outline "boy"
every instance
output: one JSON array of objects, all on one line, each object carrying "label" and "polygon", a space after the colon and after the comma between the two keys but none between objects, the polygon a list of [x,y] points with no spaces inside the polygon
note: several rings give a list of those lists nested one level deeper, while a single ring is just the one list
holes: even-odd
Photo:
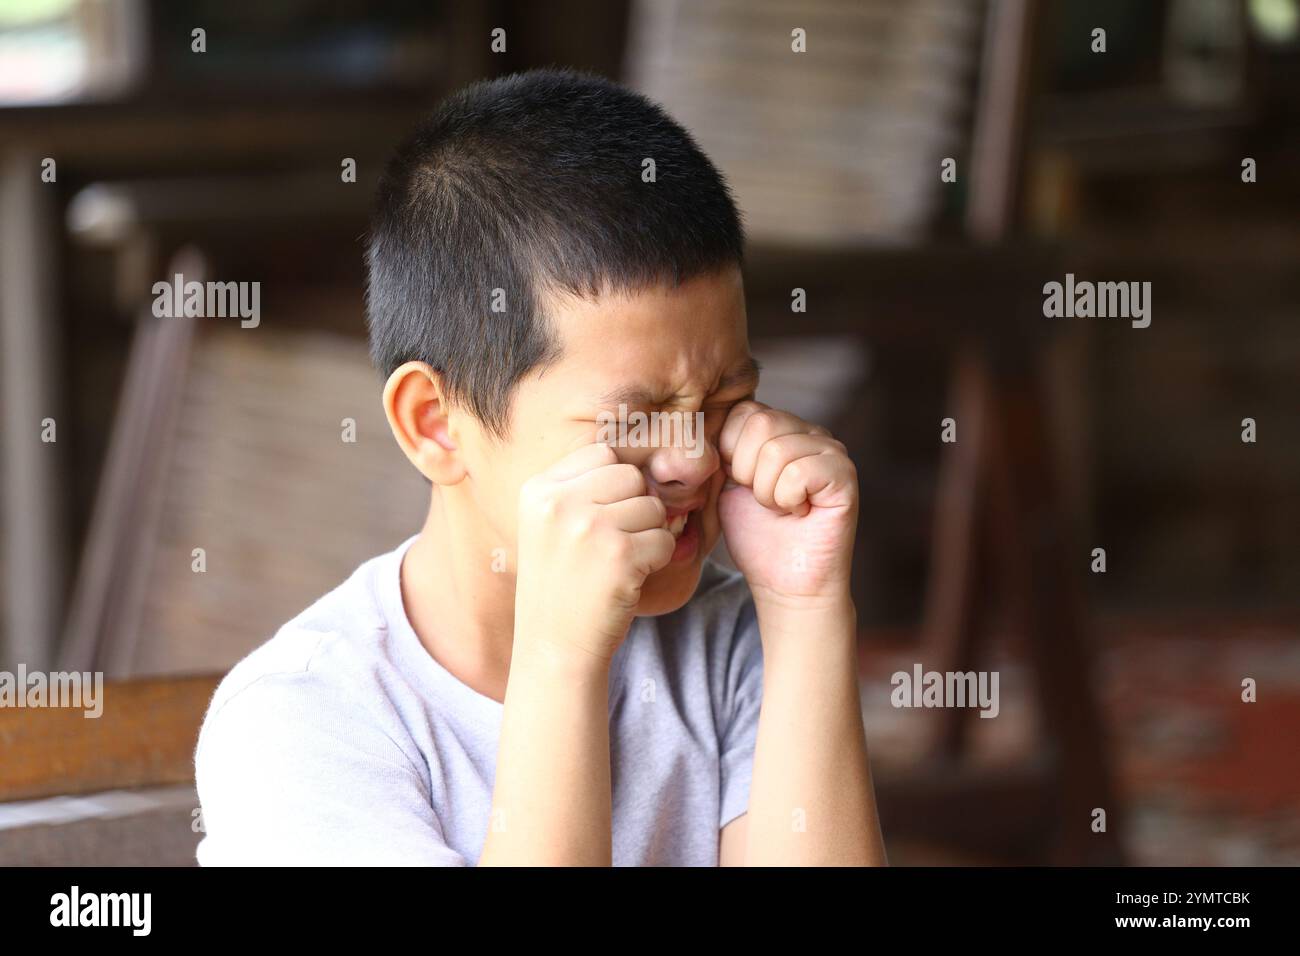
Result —
[{"label": "boy", "polygon": [[[196,772],[206,834],[197,851],[200,864],[657,865],[884,863],[860,715],[849,569],[858,508],[855,470],[827,431],[753,401],[758,369],[748,350],[741,279],[742,227],[724,181],[684,130],[642,97],[596,76],[547,69],[475,84],[449,99],[401,145],[380,183],[368,252],[368,321],[374,358],[387,378],[382,400],[395,440],[432,487],[427,520],[417,536],[366,564],[231,670],[213,697],[197,746]],[[690,442],[610,442],[600,424],[630,414],[682,414],[703,426]],[[722,533],[740,574],[705,560]]]}]

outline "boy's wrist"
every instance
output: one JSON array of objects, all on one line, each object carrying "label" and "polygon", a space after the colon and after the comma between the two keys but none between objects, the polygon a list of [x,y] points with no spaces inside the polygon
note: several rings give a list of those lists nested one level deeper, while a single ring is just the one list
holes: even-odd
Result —
[{"label": "boy's wrist", "polygon": [[548,636],[524,632],[516,633],[512,653],[511,672],[518,670],[543,679],[554,678],[568,683],[608,678],[612,657],[585,647],[577,642],[557,640]]},{"label": "boy's wrist", "polygon": [[765,588],[750,586],[757,613],[775,620],[805,621],[810,622],[846,619],[856,622],[856,610],[848,585],[844,584],[830,588],[823,593],[804,595],[781,594]]},{"label": "boy's wrist", "polygon": [[761,638],[765,649],[771,644],[821,645],[828,641],[855,640],[857,619],[855,606],[846,588],[843,593],[814,599],[800,598],[796,599],[755,594],[755,606]]}]

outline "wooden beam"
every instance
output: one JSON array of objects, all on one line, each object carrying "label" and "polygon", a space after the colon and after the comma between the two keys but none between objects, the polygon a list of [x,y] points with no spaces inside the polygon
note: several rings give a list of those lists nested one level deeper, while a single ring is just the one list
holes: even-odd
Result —
[{"label": "wooden beam", "polygon": [[89,719],[81,708],[0,708],[0,802],[116,789],[193,782],[193,755],[203,718],[221,675],[105,682],[102,688],[102,714]]},{"label": "wooden beam", "polygon": [[[1057,326],[1032,317],[1023,305],[1041,302],[1042,276],[1058,273],[1059,250],[1039,244],[1011,243],[989,248],[964,244],[939,245],[917,249],[840,248],[828,249],[766,244],[747,250],[744,272],[750,337],[845,334],[866,335],[875,343],[910,343],[919,346],[953,348],[973,339],[999,349],[1028,350],[1052,337]],[[795,314],[790,311],[791,291],[795,286],[807,290],[808,312]]]},{"label": "wooden beam", "polygon": [[1034,0],[996,0],[989,9],[972,147],[970,200],[966,212],[967,232],[978,242],[1004,242],[1018,222],[1021,193],[1020,173],[1024,160],[1025,134],[1035,47],[1037,41],[1038,3]]}]

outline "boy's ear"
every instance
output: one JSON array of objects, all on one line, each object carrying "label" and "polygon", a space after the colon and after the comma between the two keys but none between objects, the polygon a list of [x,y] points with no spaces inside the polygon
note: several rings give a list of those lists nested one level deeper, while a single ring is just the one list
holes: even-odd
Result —
[{"label": "boy's ear", "polygon": [[412,361],[399,366],[388,378],[383,393],[383,403],[387,419],[395,439],[411,463],[428,479],[437,485],[454,485],[465,477],[466,471],[457,445],[451,434],[449,422],[450,410],[441,374],[425,363]]}]

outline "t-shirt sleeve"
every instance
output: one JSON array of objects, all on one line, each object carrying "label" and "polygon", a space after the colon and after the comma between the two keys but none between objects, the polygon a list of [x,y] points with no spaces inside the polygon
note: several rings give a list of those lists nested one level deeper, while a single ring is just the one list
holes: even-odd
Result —
[{"label": "t-shirt sleeve", "polygon": [[763,663],[761,643],[753,604],[746,594],[746,600],[738,615],[726,667],[724,720],[720,743],[721,773],[720,829],[747,811],[762,692]]},{"label": "t-shirt sleeve", "polygon": [[424,781],[406,754],[376,720],[358,719],[356,708],[341,705],[314,675],[305,672],[262,676],[213,707],[204,722],[195,757],[203,836],[197,851],[199,865],[467,865],[465,859],[446,845]]}]

